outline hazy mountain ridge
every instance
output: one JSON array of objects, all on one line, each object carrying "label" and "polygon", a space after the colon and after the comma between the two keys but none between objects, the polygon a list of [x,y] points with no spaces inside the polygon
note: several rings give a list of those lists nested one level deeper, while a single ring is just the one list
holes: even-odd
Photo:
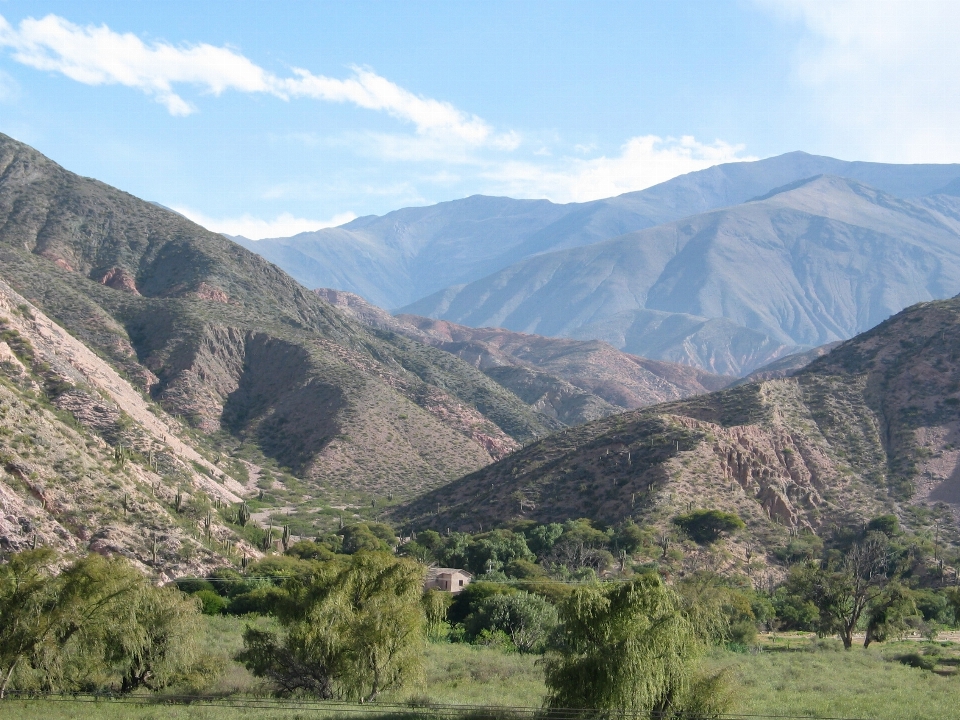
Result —
[{"label": "hazy mountain ridge", "polygon": [[895,512],[907,526],[912,522],[911,506],[943,501],[960,513],[960,298],[914,305],[871,330],[843,343],[790,378],[763,381],[607,418],[545,438],[499,462],[406,504],[395,513],[416,526],[460,528],[475,531],[479,524],[490,527],[519,520],[552,521],[584,516],[610,523],[632,516],[639,522],[669,527],[670,518],[693,507],[736,511],[749,525],[733,552],[761,557],[787,541],[792,528],[822,532],[834,524],[848,527],[885,512]]},{"label": "hazy mountain ridge", "polygon": [[779,189],[758,200],[669,223],[588,246],[536,256],[453,291],[438,293],[403,310],[473,326],[491,325],[554,336],[601,339],[634,354],[691,364],[718,372],[742,374],[792,352],[853,336],[914,302],[950,296],[960,291],[960,240],[956,218],[960,204],[955,196],[940,195],[912,200],[901,199],[849,179],[819,175]]},{"label": "hazy mountain ridge", "polygon": [[452,285],[469,283],[536,254],[590,244],[686,217],[742,203],[798,180],[825,173],[851,178],[905,199],[930,194],[960,178],[960,165],[891,165],[845,161],[795,152],[759,161],[724,164],[684,175],[644,190],[590,202],[559,205],[547,201],[475,196],[426,207],[401,209],[384,215],[363,217],[339,227],[258,241],[236,238],[238,242],[274,262],[307,287],[329,287],[356,293],[374,304],[392,310]]}]

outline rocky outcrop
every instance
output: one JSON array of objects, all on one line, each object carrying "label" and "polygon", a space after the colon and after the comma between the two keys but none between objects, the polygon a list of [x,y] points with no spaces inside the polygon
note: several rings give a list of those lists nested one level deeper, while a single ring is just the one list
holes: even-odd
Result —
[{"label": "rocky outcrop", "polygon": [[112,267],[99,279],[99,283],[108,287],[130,293],[136,295],[140,295],[133,277],[127,270],[119,267]]}]

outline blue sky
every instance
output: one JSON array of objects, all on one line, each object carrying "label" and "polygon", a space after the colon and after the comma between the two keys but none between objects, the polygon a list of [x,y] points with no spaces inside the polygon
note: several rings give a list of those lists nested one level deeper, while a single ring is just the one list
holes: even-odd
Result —
[{"label": "blue sky", "polygon": [[32,145],[68,168],[177,209],[214,229],[257,238],[290,234],[404,206],[422,205],[479,193],[580,201],[632,191],[717,162],[764,157],[798,149],[842,158],[896,162],[960,162],[960,43],[960,2],[887,0],[712,0],[708,2],[370,2],[106,1],[43,2],[0,0],[0,131]]}]

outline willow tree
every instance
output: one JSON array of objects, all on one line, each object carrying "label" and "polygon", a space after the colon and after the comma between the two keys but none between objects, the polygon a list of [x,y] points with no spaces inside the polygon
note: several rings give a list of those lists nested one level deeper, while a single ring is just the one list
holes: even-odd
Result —
[{"label": "willow tree", "polygon": [[697,662],[705,648],[709,631],[700,625],[707,619],[698,607],[696,613],[655,575],[644,575],[630,582],[591,585],[578,588],[560,608],[561,630],[561,650],[545,659],[545,676],[548,693],[547,704],[553,708],[595,709],[601,717],[663,717],[679,714],[709,716],[722,712],[725,695],[719,678],[701,678],[697,676]]},{"label": "willow tree", "polygon": [[35,654],[56,628],[59,618],[55,612],[57,587],[53,571],[56,558],[55,553],[46,547],[13,555],[7,562],[0,565],[0,698],[3,698],[14,673],[22,662]]},{"label": "willow tree", "polygon": [[373,701],[383,690],[401,686],[421,674],[425,635],[425,618],[421,600],[424,569],[420,565],[382,553],[361,551],[346,561],[329,561],[308,582],[288,581],[288,598],[279,616],[285,631],[281,634],[248,628],[244,634],[245,648],[237,657],[255,674],[273,680],[279,693],[307,692],[319,696]]}]

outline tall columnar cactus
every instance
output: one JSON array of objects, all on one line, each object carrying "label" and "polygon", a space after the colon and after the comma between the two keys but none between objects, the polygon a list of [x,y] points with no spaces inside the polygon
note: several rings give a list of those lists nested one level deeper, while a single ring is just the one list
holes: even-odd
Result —
[{"label": "tall columnar cactus", "polygon": [[206,536],[208,540],[210,539],[212,530],[212,511],[208,510],[207,514],[204,520],[204,527]]},{"label": "tall columnar cactus", "polygon": [[282,544],[284,551],[286,551],[290,545],[291,537],[289,525],[283,525]]},{"label": "tall columnar cactus", "polygon": [[158,541],[155,534],[152,541],[152,560],[153,564],[157,564],[159,546]]},{"label": "tall columnar cactus", "polygon": [[241,527],[245,527],[251,518],[251,514],[248,506],[246,502],[242,502],[239,507],[237,514],[237,519],[238,523]]},{"label": "tall columnar cactus", "polygon": [[123,493],[122,505],[125,517],[127,515],[129,508],[129,497],[127,493]]},{"label": "tall columnar cactus", "polygon": [[265,551],[269,550],[272,546],[273,542],[273,527],[271,523],[265,536],[264,536],[262,548]]},{"label": "tall columnar cactus", "polygon": [[178,490],[175,497],[175,509],[177,513],[181,512],[183,505],[183,496],[182,492]]}]

